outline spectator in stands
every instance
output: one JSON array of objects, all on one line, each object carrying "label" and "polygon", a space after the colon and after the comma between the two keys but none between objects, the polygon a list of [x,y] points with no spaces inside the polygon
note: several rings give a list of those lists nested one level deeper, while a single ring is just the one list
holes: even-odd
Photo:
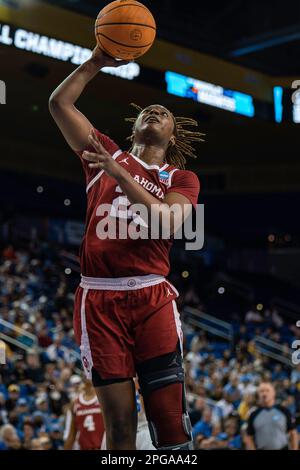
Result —
[{"label": "spectator in stands", "polygon": [[41,440],[42,439],[36,438],[31,441],[30,450],[46,450],[43,447]]},{"label": "spectator in stands", "polygon": [[234,408],[232,403],[230,397],[226,391],[223,391],[223,398],[216,403],[216,406],[214,410],[214,419],[219,420],[223,420],[229,416],[234,410]]},{"label": "spectator in stands", "polygon": [[212,434],[213,429],[212,420],[212,412],[210,408],[206,407],[203,412],[202,419],[195,424],[193,428],[193,437],[195,441],[197,449],[198,448],[199,448],[202,440],[205,439],[209,438]]},{"label": "spectator in stands", "polygon": [[31,448],[31,443],[35,436],[35,431],[33,423],[30,421],[24,421],[24,422],[21,434],[22,447],[27,450],[30,450]]},{"label": "spectator in stands", "polygon": [[62,345],[63,334],[60,332],[55,335],[54,338],[53,344],[52,344],[46,349],[46,353],[49,360],[52,361],[56,361],[60,358],[64,358],[64,349]]},{"label": "spectator in stands", "polygon": [[17,414],[19,418],[19,422],[23,420],[23,418],[27,415],[29,415],[29,408],[28,403],[26,398],[21,398],[23,397],[19,398],[16,404],[15,410],[14,410]]},{"label": "spectator in stands", "polygon": [[240,434],[239,423],[238,419],[234,416],[228,416],[224,422],[224,428],[223,432],[219,432],[216,436],[212,436],[207,439],[203,439],[200,444],[200,449],[229,449],[236,450],[242,448],[242,442]]},{"label": "spectator in stands", "polygon": [[288,377],[288,371],[283,369],[283,368],[282,364],[278,364],[274,365],[274,368],[272,372],[272,382],[279,380],[282,380]]},{"label": "spectator in stands", "polygon": [[189,395],[187,395],[187,399],[190,404],[191,402],[191,409],[190,414],[191,424],[194,426],[197,422],[201,420],[204,411],[206,407],[206,403],[204,398],[202,397],[194,398],[194,396],[190,402],[189,397],[190,399]]},{"label": "spectator in stands", "polygon": [[223,394],[223,386],[221,382],[218,382],[215,387],[210,391],[209,396],[212,399],[217,402],[219,402],[222,400]]},{"label": "spectator in stands", "polygon": [[225,385],[224,390],[225,391],[227,395],[229,400],[233,405],[236,409],[239,405],[241,400],[241,392],[238,386],[239,384],[239,378],[237,373],[233,371],[230,375],[229,382]]},{"label": "spectator in stands", "polygon": [[24,360],[23,356],[19,356],[15,359],[14,368],[14,381],[19,385],[26,380],[26,364]]},{"label": "spectator in stands", "polygon": [[21,444],[20,439],[15,428],[10,424],[4,424],[0,429],[0,450],[17,450],[21,449]]},{"label": "spectator in stands", "polygon": [[27,380],[31,383],[42,383],[44,380],[44,376],[43,369],[41,366],[40,359],[38,353],[33,350],[32,350],[27,353],[26,360],[26,365],[25,376]]},{"label": "spectator in stands", "polygon": [[290,396],[291,396],[291,382],[289,378],[287,377],[280,380],[278,380],[277,395],[278,400],[281,402],[285,400]]},{"label": "spectator in stands", "polygon": [[280,329],[283,325],[283,320],[281,316],[280,316],[278,311],[274,306],[271,310],[271,318],[272,322],[275,326],[276,328]]},{"label": "spectator in stands", "polygon": [[47,422],[44,417],[43,413],[39,411],[34,411],[32,415],[33,423],[36,433],[38,436],[41,432],[45,432],[47,428]]},{"label": "spectator in stands", "polygon": [[62,332],[58,332],[54,337],[53,345],[52,343],[46,350],[46,355],[49,361],[58,361],[59,359],[63,359],[67,361],[68,363],[73,362],[74,362],[74,359],[70,353],[70,350],[63,344],[64,340],[64,333]]},{"label": "spectator in stands", "polygon": [[55,449],[54,449],[53,445],[52,440],[51,440],[49,435],[45,433],[46,434],[41,435],[39,439],[42,447],[42,450],[48,451],[51,450],[59,450],[59,448]]},{"label": "spectator in stands", "polygon": [[255,306],[254,306],[246,313],[245,318],[245,322],[248,323],[260,323],[263,321],[263,317],[259,311],[257,310]]},{"label": "spectator in stands", "polygon": [[49,411],[48,398],[46,394],[41,394],[43,395],[38,396],[35,401],[35,408],[36,410],[33,415],[35,418],[35,423],[40,425],[41,430],[48,431],[49,428],[51,423],[51,417],[49,413]]},{"label": "spectator in stands", "polygon": [[49,347],[52,343],[52,339],[51,339],[49,334],[48,327],[45,325],[39,330],[38,335],[38,342],[40,347],[45,348]]},{"label": "spectator in stands", "polygon": [[246,394],[250,394],[254,395],[256,392],[257,388],[256,384],[257,378],[257,374],[249,372],[240,374],[239,379],[239,383],[238,387],[243,397]]},{"label": "spectator in stands", "polygon": [[63,435],[61,427],[57,424],[53,424],[50,429],[50,436],[52,447],[55,450],[62,450],[64,446]]},{"label": "spectator in stands", "polygon": [[200,359],[201,359],[206,356],[210,349],[210,346],[206,336],[204,332],[202,331],[201,331],[197,333],[199,334],[195,334],[191,342],[190,348],[192,353],[198,354],[200,355]]},{"label": "spectator in stands", "polygon": [[255,404],[256,399],[255,394],[251,393],[245,393],[242,400],[239,405],[238,409],[238,413],[242,421],[246,421],[248,419],[250,412],[254,406]]},{"label": "spectator in stands", "polygon": [[16,384],[10,384],[8,388],[8,397],[5,404],[5,407],[7,411],[8,412],[12,411],[15,407],[19,398],[20,398],[20,387]]}]

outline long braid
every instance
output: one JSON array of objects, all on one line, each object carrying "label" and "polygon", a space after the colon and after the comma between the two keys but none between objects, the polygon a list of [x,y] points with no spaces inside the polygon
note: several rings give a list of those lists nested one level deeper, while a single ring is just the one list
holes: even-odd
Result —
[{"label": "long braid", "polygon": [[[198,123],[193,119],[185,117],[173,117],[175,126],[174,133],[176,140],[174,145],[170,144],[166,152],[166,162],[180,169],[185,169],[186,157],[197,158],[194,147],[190,144],[194,142],[204,142],[203,138],[204,134],[200,132],[187,129],[184,127],[197,127]],[[125,121],[133,123],[133,132],[127,139],[133,142],[134,140],[134,127],[137,117],[126,118]],[[140,115],[141,111],[144,109],[134,103],[130,104],[137,110]]]}]

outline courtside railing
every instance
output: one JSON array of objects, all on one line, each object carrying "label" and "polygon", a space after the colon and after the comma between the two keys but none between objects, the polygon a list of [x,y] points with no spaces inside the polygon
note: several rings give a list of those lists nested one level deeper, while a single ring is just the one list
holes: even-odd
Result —
[{"label": "courtside railing", "polygon": [[[24,329],[16,326],[12,323],[2,319],[0,319],[0,339],[7,343],[12,345],[27,352],[32,351],[40,353],[46,351],[45,348],[41,348],[38,343],[38,339],[36,335],[28,332]],[[76,362],[81,360],[80,354],[77,350],[63,346],[60,346],[60,348],[72,362]],[[28,338],[31,343],[30,345],[26,342],[21,341],[20,338]],[[4,331],[1,331],[1,324],[4,328]],[[76,370],[79,371],[79,369]]]},{"label": "courtside railing", "polygon": [[228,322],[226,322],[192,307],[184,307],[185,319],[185,323],[201,328],[209,333],[213,335],[218,336],[232,343],[234,337],[232,325]]},{"label": "courtside railing", "polygon": [[0,339],[4,341],[6,343],[8,343],[18,348],[28,351],[33,349],[32,346],[29,346],[18,340],[5,334],[0,332]]},{"label": "courtside railing", "polygon": [[[192,307],[184,307],[185,319],[185,323],[202,329],[211,334],[212,335],[220,337],[226,340],[233,345],[234,341],[234,334],[232,325],[228,322],[226,322]],[[276,361],[293,368],[292,357],[293,350],[290,348],[267,338],[260,336],[255,336],[253,339],[256,350],[262,354]]]},{"label": "courtside railing", "polygon": [[[38,341],[37,336],[31,333],[30,333],[24,329],[15,325],[14,324],[3,319],[0,319],[0,330],[1,334],[3,334],[1,331],[1,324],[4,328],[4,332],[5,330],[7,334],[8,333],[7,329],[8,330],[13,333],[13,334],[16,338],[20,338],[21,337],[29,339],[32,344],[31,347],[34,347],[38,345]],[[24,343],[23,343],[25,346],[29,346],[28,344]],[[19,344],[23,342],[19,340],[18,339]],[[5,335],[9,337],[11,336],[7,335]]]},{"label": "courtside railing", "polygon": [[272,359],[293,368],[292,357],[292,353],[293,353],[292,349],[281,344],[274,342],[274,341],[261,336],[257,336],[254,338],[254,342],[256,350],[262,354]]}]

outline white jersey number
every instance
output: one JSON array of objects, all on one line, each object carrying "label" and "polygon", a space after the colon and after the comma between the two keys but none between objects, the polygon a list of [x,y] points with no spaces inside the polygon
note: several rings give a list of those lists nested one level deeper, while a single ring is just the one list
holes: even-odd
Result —
[{"label": "white jersey number", "polygon": [[133,215],[132,211],[127,208],[130,206],[130,202],[127,197],[122,191],[122,190],[119,185],[118,187],[117,185],[116,190],[117,193],[121,193],[121,195],[115,198],[112,203],[112,208],[110,214],[111,217],[114,217],[122,219],[133,219]]},{"label": "white jersey number", "polygon": [[129,209],[128,209],[131,204],[126,195],[122,191],[119,185],[116,188],[116,192],[122,194],[115,198],[112,203],[112,207],[110,212],[110,216],[121,219],[133,220],[136,224],[147,228],[148,226],[142,218],[138,214],[134,213]]},{"label": "white jersey number", "polygon": [[95,425],[93,417],[93,415],[87,415],[85,419],[84,420],[83,427],[87,429],[87,431],[91,432],[95,431]]}]

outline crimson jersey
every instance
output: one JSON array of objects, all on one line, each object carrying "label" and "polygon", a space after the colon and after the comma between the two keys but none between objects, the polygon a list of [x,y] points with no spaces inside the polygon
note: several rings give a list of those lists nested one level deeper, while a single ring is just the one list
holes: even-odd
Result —
[{"label": "crimson jersey", "polygon": [[[103,171],[89,167],[89,162],[82,158],[82,152],[77,152],[80,157],[86,177],[87,207],[86,228],[80,252],[81,272],[84,276],[108,278],[123,277],[154,274],[167,276],[170,268],[169,259],[169,253],[172,243],[171,239],[140,239],[134,240],[129,238],[123,239],[100,239],[97,234],[102,220],[108,215],[99,213],[104,204],[111,204],[114,217],[124,217],[123,213],[118,214],[118,207],[127,205],[130,211],[130,203],[118,185],[116,180],[108,175]],[[161,202],[168,192],[177,192],[185,196],[196,207],[200,187],[198,178],[192,171],[178,170],[173,166],[165,164],[160,167],[156,165],[149,165],[135,156],[127,152],[122,152],[117,145],[108,137],[95,130],[102,144],[115,160],[127,170],[136,181]],[[130,217],[130,212],[126,218]]]},{"label": "crimson jersey", "polygon": [[101,448],[102,441],[105,429],[102,414],[98,400],[96,396],[90,401],[85,401],[81,393],[73,404],[73,411],[75,419],[75,426],[77,433],[77,440],[81,450],[97,450]]}]

